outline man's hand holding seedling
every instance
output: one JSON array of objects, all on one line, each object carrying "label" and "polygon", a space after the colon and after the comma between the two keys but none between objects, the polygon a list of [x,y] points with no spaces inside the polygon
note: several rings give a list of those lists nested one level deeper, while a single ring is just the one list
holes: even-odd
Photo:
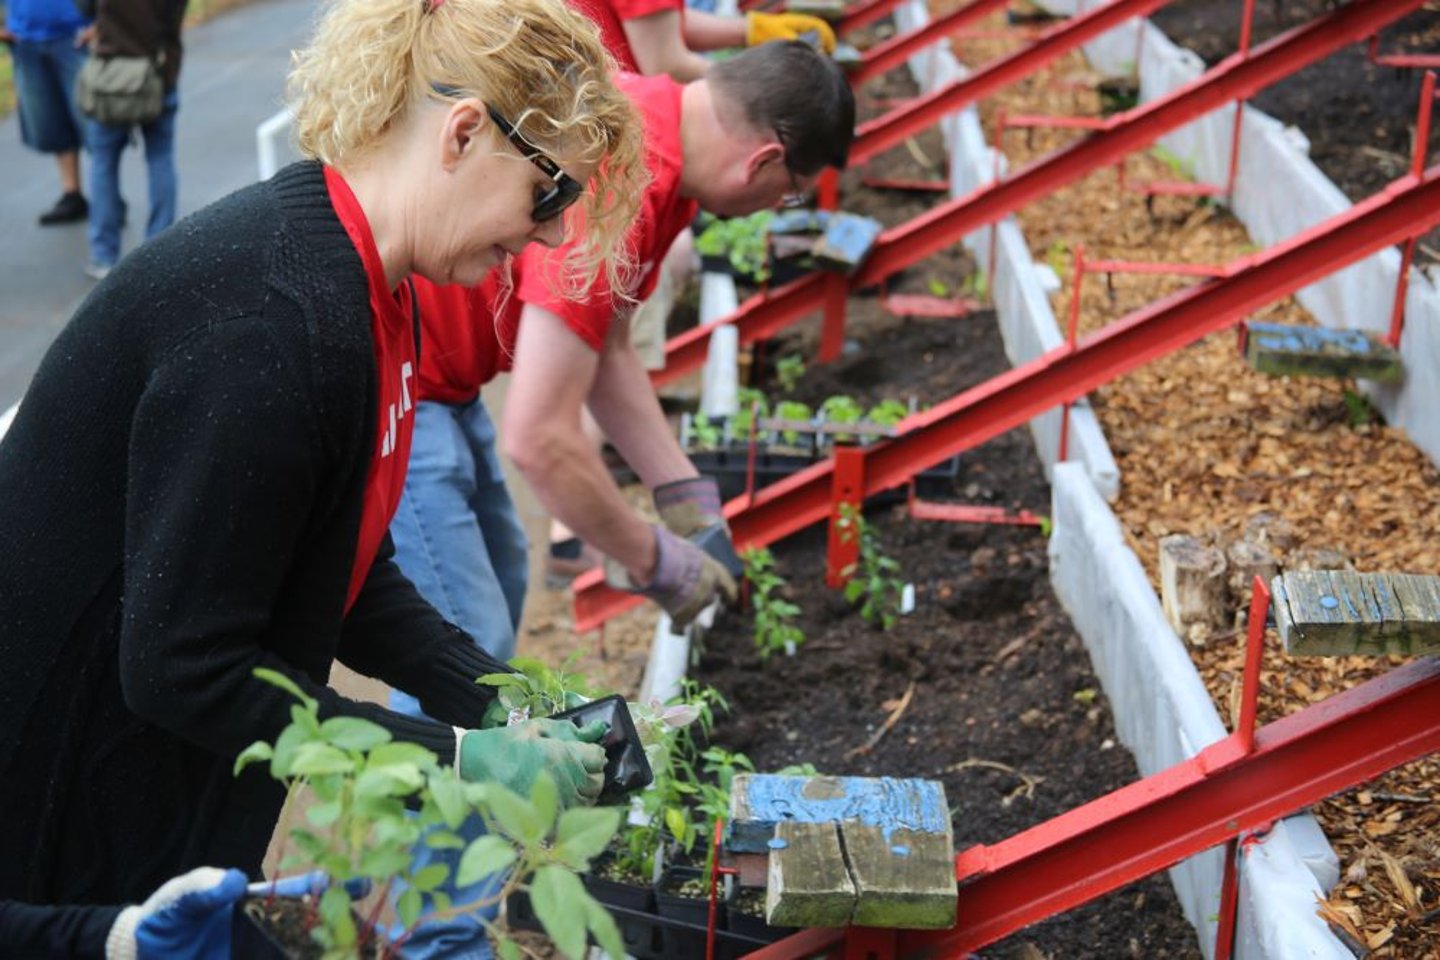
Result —
[{"label": "man's hand holding seedling", "polygon": [[606,756],[598,742],[606,732],[606,724],[600,721],[579,729],[566,720],[535,719],[512,725],[458,732],[457,766],[463,779],[474,782],[497,782],[526,797],[540,770],[548,770],[558,786],[561,808],[593,804],[603,788]]}]

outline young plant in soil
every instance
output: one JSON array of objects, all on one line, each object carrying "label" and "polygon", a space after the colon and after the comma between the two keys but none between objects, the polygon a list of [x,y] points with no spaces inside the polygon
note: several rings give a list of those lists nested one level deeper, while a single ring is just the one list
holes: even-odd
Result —
[{"label": "young plant in soil", "polygon": [[844,589],[845,600],[853,604],[859,602],[861,618],[888,631],[900,616],[904,584],[898,575],[900,568],[896,560],[884,554],[877,535],[864,518],[859,508],[850,504],[842,504],[839,523],[842,538],[848,543],[858,543],[859,556],[856,562],[847,566],[842,572],[847,579]]},{"label": "young plant in soil", "polygon": [[754,639],[756,651],[762,660],[768,660],[771,655],[778,652],[792,657],[796,649],[805,639],[803,631],[793,622],[802,612],[801,607],[781,597],[787,581],[776,570],[773,554],[768,548],[759,547],[743,550],[744,576],[751,586],[751,601],[754,612]]},{"label": "young plant in soil", "polygon": [[702,256],[725,257],[738,274],[763,282],[769,279],[768,227],[774,213],[767,210],[746,217],[714,220],[696,237],[695,248]]},{"label": "young plant in soil", "polygon": [[691,442],[694,447],[700,449],[717,449],[721,444],[723,435],[721,427],[711,422],[707,415],[697,412],[691,420]]},{"label": "young plant in soil", "polygon": [[893,399],[884,399],[866,412],[864,419],[869,422],[880,426],[893,427],[902,421],[910,412],[906,405]]},{"label": "young plant in soil", "polygon": [[732,420],[732,436],[735,441],[747,444],[757,418],[766,418],[769,414],[770,407],[768,399],[763,392],[751,387],[740,387],[737,392],[738,408]]},{"label": "young plant in soil", "polygon": [[[857,423],[864,417],[864,410],[853,397],[846,395],[832,395],[822,402],[820,413],[829,423],[841,424]],[[838,442],[849,442],[855,438],[851,433],[836,433],[833,438]]]},{"label": "young plant in soil", "polygon": [[[777,404],[775,409],[776,417],[781,420],[797,422],[809,422],[813,417],[813,412],[808,405],[798,401],[787,400]],[[794,429],[786,429],[781,431],[781,435],[784,442],[793,446],[799,442],[799,431]]]},{"label": "young plant in soil", "polygon": [[805,372],[806,367],[802,357],[797,354],[790,354],[778,359],[775,366],[775,374],[783,391],[787,393],[793,393],[797,384]]},{"label": "young plant in soil", "polygon": [[475,682],[497,688],[497,699],[511,715],[523,719],[547,717],[568,709],[566,693],[590,696],[593,692],[584,677],[565,672],[565,667],[554,669],[536,659],[516,657],[508,663],[516,672],[485,674]]},{"label": "young plant in soil", "polygon": [[[559,812],[555,782],[542,773],[526,799],[495,783],[465,783],[429,751],[415,744],[395,742],[387,729],[364,719],[340,716],[319,721],[318,703],[283,674],[260,668],[255,675],[293,694],[292,721],[272,743],[257,740],[236,757],[235,773],[256,762],[269,763],[271,775],[287,787],[286,817],[299,790],[309,787],[317,801],[306,810],[307,825],[292,827],[282,818],[281,834],[296,850],[282,857],[280,870],[324,870],[332,882],[309,908],[305,929],[327,958],[352,957],[364,950],[390,958],[422,917],[423,894],[430,893],[436,918],[475,910],[473,902],[454,909],[440,887],[449,877],[449,866],[435,863],[413,870],[415,844],[463,850],[457,871],[457,883],[465,886],[504,869],[509,873],[494,901],[503,904],[517,891],[528,891],[538,918],[556,947],[568,958],[583,957],[590,935],[615,957],[624,949],[615,921],[582,887],[578,876],[619,830],[620,811],[613,808],[580,808]],[[397,879],[407,884],[394,909],[406,934],[381,948],[377,917]],[[346,881],[368,879],[379,891],[373,909],[358,922]],[[508,937],[503,906],[495,923],[485,922],[502,960],[518,960],[522,949]],[[488,833],[467,845],[455,831],[472,812],[484,817]]]}]

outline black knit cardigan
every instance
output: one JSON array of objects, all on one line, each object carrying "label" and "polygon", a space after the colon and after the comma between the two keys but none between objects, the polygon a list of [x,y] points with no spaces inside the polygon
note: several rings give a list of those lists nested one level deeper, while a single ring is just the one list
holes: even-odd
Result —
[{"label": "black knit cardigan", "polygon": [[[505,669],[424,602],[394,565],[388,536],[350,613],[343,613],[377,418],[371,321],[365,269],[330,204],[319,165],[297,164],[178,223],[126,259],[83,303],[46,355],[0,448],[0,897],[35,903],[121,903],[142,900],[163,881],[198,864],[240,868],[255,877],[277,816],[282,794],[262,764],[232,776],[235,756],[256,739],[272,740],[289,721],[292,697],[251,675],[257,665],[284,671],[321,702],[321,714],[363,716],[453,761],[453,725],[476,726],[493,693],[473,682],[480,674]],[[324,686],[334,659],[412,693],[435,723],[344,698]]]}]

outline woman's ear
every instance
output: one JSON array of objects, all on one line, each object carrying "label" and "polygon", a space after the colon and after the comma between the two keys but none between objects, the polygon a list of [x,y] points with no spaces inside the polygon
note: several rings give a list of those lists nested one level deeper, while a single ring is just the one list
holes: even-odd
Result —
[{"label": "woman's ear", "polygon": [[785,154],[784,147],[778,143],[770,142],[751,152],[746,163],[746,183],[753,182],[765,168],[774,163],[784,164]]},{"label": "woman's ear", "polygon": [[490,119],[482,104],[472,97],[453,103],[446,116],[442,129],[441,159],[445,170],[451,170],[465,154],[474,149]]}]

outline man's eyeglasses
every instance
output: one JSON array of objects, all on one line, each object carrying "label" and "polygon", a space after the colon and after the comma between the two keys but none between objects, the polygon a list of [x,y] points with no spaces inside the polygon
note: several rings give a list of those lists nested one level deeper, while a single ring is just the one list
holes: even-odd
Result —
[{"label": "man's eyeglasses", "polygon": [[531,216],[535,223],[544,223],[558,216],[578,199],[583,191],[582,185],[565,173],[555,161],[523,138],[509,121],[487,103],[487,112],[498,128],[520,152],[553,181],[553,187],[534,199]]},{"label": "man's eyeglasses", "polygon": [[788,209],[805,206],[809,198],[807,192],[801,188],[792,170],[786,165],[786,171],[791,183],[791,191],[781,195],[779,203],[781,207]]}]

